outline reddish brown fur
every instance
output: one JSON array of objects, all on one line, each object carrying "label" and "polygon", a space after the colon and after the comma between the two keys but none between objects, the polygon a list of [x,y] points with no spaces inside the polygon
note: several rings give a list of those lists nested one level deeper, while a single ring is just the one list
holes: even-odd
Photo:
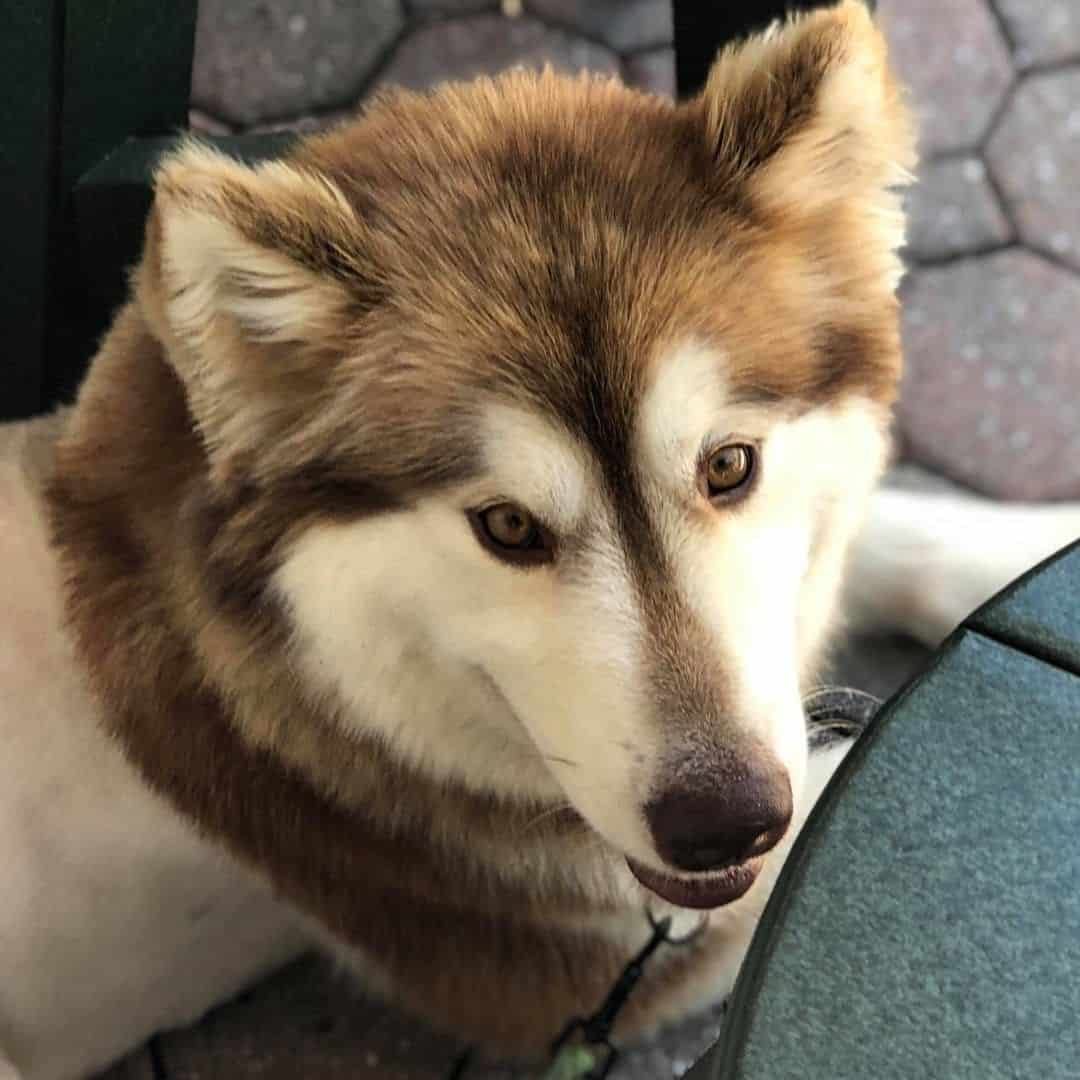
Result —
[{"label": "reddish brown fur", "polygon": [[[133,301],[122,311],[94,363],[60,447],[50,496],[57,542],[67,570],[70,622],[113,731],[149,784],[345,942],[359,946],[393,977],[406,1004],[458,1034],[515,1049],[540,1049],[568,1016],[593,1008],[625,958],[601,936],[559,928],[570,916],[616,909],[615,891],[598,896],[538,868],[579,853],[594,840],[572,814],[533,820],[541,807],[483,797],[430,781],[366,739],[342,736],[332,711],[307,698],[288,655],[288,622],[262,588],[292,538],[320,517],[381,512],[477,467],[472,428],[478,401],[510,395],[566,423],[617,469],[647,369],[663,347],[691,335],[722,347],[741,393],[801,403],[848,393],[889,401],[899,366],[894,302],[875,250],[864,273],[867,226],[857,207],[810,213],[758,197],[759,174],[815,121],[816,93],[831,64],[865,28],[851,7],[803,24],[803,45],[782,59],[783,99],[726,83],[724,111],[713,94],[680,106],[599,80],[515,75],[421,96],[392,94],[360,121],[300,145],[289,159],[300,177],[329,179],[349,204],[345,213],[310,191],[179,158],[164,169]],[[163,215],[194,210],[226,223],[244,241],[296,263],[327,296],[318,335],[268,343],[238,324],[215,327],[217,358],[228,377],[212,391],[201,385],[197,343],[170,313],[177,298],[163,254]],[[664,1013],[666,996],[718,941],[706,941],[675,961],[636,998],[626,1026],[640,1029]],[[225,284],[244,300],[266,288],[254,279]],[[890,131],[903,121],[891,112],[880,121]]]}]

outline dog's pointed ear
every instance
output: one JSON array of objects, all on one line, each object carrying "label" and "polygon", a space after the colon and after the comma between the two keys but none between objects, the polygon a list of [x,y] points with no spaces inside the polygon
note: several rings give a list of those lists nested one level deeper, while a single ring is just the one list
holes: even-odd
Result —
[{"label": "dog's pointed ear", "polygon": [[337,316],[358,301],[370,283],[361,255],[362,227],[349,203],[329,179],[288,161],[269,161],[252,169],[201,144],[189,143],[164,161],[155,179],[155,211],[159,268],[166,295],[166,317],[173,332],[191,342],[212,334],[217,320],[226,320],[247,339],[262,343],[303,342],[334,328]]},{"label": "dog's pointed ear", "polygon": [[364,229],[352,206],[328,178],[286,159],[249,167],[192,141],[164,160],[156,175],[154,204],[148,223],[143,260],[136,277],[136,292],[143,312],[184,386],[191,411],[214,460],[217,449],[243,453],[295,420],[311,400],[344,346],[348,330],[373,302],[376,289],[365,255]]},{"label": "dog's pointed ear", "polygon": [[908,182],[915,159],[913,125],[888,64],[885,40],[862,0],[846,0],[837,6],[796,16],[743,43],[728,46],[716,60],[699,101],[704,108],[707,137],[723,179],[743,191],[764,209],[811,213],[827,209],[841,200],[882,197],[890,186]]}]

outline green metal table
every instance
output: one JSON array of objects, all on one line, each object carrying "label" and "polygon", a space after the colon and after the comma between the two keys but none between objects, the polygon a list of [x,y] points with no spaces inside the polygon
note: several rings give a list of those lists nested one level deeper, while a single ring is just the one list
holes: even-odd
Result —
[{"label": "green metal table", "polygon": [[968,1080],[1080,1078],[1080,543],[1024,576],[973,615],[938,651],[926,671],[882,709],[833,780],[791,854],[744,964],[719,1042],[688,1075],[693,1080]]}]

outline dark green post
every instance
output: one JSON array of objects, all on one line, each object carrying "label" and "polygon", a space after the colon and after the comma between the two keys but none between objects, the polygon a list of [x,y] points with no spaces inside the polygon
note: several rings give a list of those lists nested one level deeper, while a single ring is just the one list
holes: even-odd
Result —
[{"label": "dark green post", "polygon": [[0,278],[0,316],[4,329],[6,355],[0,365],[0,419],[31,415],[72,392],[111,313],[100,305],[121,295],[125,267],[111,258],[111,252],[81,245],[73,195],[79,178],[133,136],[172,134],[186,126],[197,0],[154,3],[143,0],[0,0],[4,29],[0,41],[0,217],[4,239],[4,271]]},{"label": "dark green post", "polygon": [[[169,0],[168,4],[136,0],[66,0],[63,101],[60,128],[59,192],[55,208],[57,227],[52,298],[47,337],[44,390],[47,403],[71,396],[115,307],[124,294],[126,264],[112,248],[85,244],[74,195],[79,179],[133,137],[175,134],[187,126],[197,0]],[[105,219],[96,222],[96,236],[109,229],[110,208],[99,208]]]},{"label": "dark green post", "polygon": [[59,149],[60,102],[63,76],[63,0],[4,0],[0,5],[5,29],[0,37],[0,220],[3,236],[3,269],[0,273],[0,325],[3,329],[4,346],[0,366],[0,417],[24,417],[39,410],[43,402],[44,378],[43,362],[47,304],[51,214]]}]

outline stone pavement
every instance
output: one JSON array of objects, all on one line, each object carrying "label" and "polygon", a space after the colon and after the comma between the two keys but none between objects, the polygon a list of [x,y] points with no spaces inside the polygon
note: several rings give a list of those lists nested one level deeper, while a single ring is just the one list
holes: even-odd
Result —
[{"label": "stone pavement", "polygon": [[1051,499],[1080,495],[1080,66],[1080,2],[1076,0],[883,0],[881,7],[899,71],[909,85],[921,121],[923,165],[911,197],[910,272],[902,289],[907,373],[899,414],[907,454],[987,494],[1010,498]]},{"label": "stone pavement", "polygon": [[[921,121],[923,164],[910,200],[909,273],[902,287],[907,372],[899,412],[899,437],[906,458],[995,497],[1030,499],[1080,497],[1080,0],[880,0],[879,10]],[[192,101],[192,126],[218,132],[287,127],[315,129],[346,114],[378,87],[398,83],[417,88],[521,63],[602,70],[660,94],[674,92],[672,26],[665,0],[356,0],[201,0]],[[392,1011],[356,999],[317,964],[305,963],[215,1013],[196,1028],[159,1037],[148,1052],[135,1056],[113,1076],[199,1079],[217,1077],[439,1080],[455,1049]],[[925,654],[905,641],[861,642],[852,644],[838,660],[842,676],[885,695],[917,668]],[[689,1024],[629,1056],[616,1076],[646,1080],[679,1075],[716,1035],[716,1016]],[[479,1067],[467,1076],[494,1080],[511,1074]]]}]

